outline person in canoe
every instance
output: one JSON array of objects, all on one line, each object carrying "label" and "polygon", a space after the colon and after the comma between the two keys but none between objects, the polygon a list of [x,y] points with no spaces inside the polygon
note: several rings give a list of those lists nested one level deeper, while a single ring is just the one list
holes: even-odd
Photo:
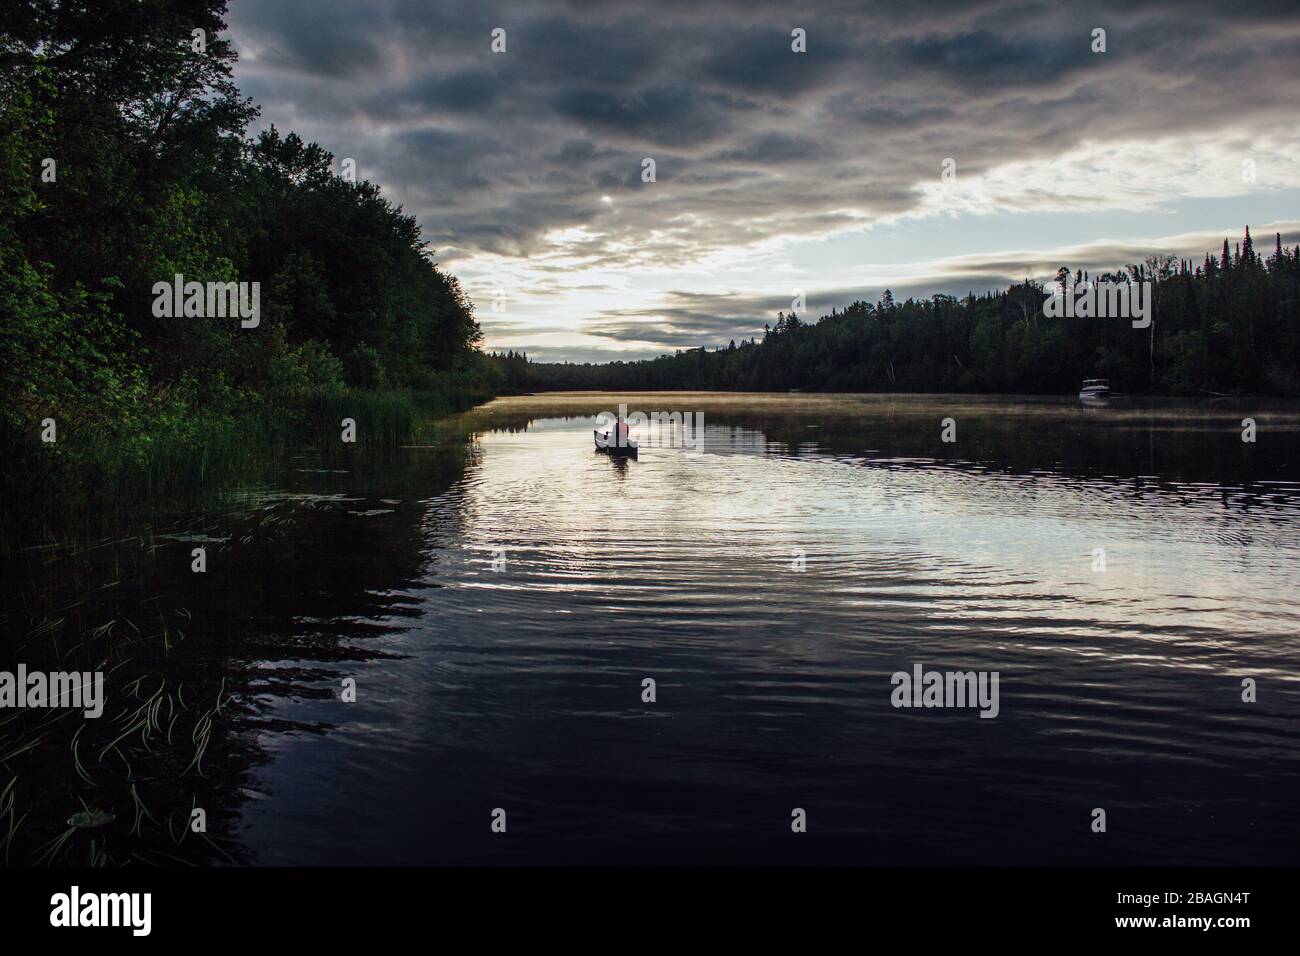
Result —
[{"label": "person in canoe", "polygon": [[610,430],[606,431],[603,436],[604,440],[609,444],[615,447],[626,447],[629,443],[629,427],[625,421],[619,419],[614,426],[612,440]]},{"label": "person in canoe", "polygon": [[612,452],[617,451],[621,453],[625,452],[635,456],[637,448],[636,443],[630,438],[630,428],[627,422],[620,418],[614,425],[611,430],[606,430],[603,434],[598,431],[595,432],[598,449]]}]

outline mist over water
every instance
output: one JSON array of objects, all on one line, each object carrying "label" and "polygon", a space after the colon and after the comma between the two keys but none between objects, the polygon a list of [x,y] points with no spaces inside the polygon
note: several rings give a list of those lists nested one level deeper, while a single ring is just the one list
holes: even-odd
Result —
[{"label": "mist over water", "polygon": [[[1261,864],[1294,862],[1300,843],[1295,807],[1300,721],[1300,412],[1293,406],[1120,402],[1088,409],[1071,400],[904,396],[558,394],[501,399],[445,423],[436,441],[382,461],[296,459],[277,485],[242,490],[211,511],[30,570],[5,615],[9,630],[71,604],[139,622],[161,606],[187,610],[186,636],[165,652],[142,638],[126,669],[205,687],[221,679],[233,699],[219,723],[206,777],[186,776],[179,788],[203,801],[231,859],[268,864],[399,863]],[[705,412],[704,450],[645,446],[633,462],[593,452],[594,418],[623,402],[633,409]],[[924,668],[1000,673],[998,718],[969,709],[894,709],[890,674]],[[72,764],[55,752],[35,773],[51,794],[75,792]],[[190,575],[185,557],[195,535],[212,542],[207,575]],[[169,795],[177,780],[160,767],[140,790]],[[1242,444],[1240,420],[1258,420],[1258,442]],[[356,703],[336,699],[342,679],[356,679]],[[807,810],[808,833],[790,832],[794,807]],[[1107,809],[1107,833],[1090,832],[1094,807]],[[508,832],[492,834],[490,813],[505,808]],[[955,419],[957,442],[940,442],[942,418]],[[1241,701],[1244,677],[1258,682],[1258,702]],[[657,681],[657,702],[641,702],[645,677]],[[110,555],[118,584],[103,591]]]}]

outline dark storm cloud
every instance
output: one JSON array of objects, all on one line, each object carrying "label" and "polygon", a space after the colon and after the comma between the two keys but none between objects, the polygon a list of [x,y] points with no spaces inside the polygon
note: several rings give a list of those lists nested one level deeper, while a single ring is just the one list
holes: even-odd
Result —
[{"label": "dark storm cloud", "polygon": [[404,89],[376,94],[365,104],[368,115],[381,118],[393,118],[406,116],[418,119],[431,113],[458,113],[488,108],[499,98],[501,91],[497,78],[487,70],[471,69],[449,75],[423,76]]},{"label": "dark storm cloud", "polygon": [[[825,1],[797,7],[775,2],[428,2],[424,0],[232,0],[229,21],[241,59],[235,77],[262,104],[264,120],[293,128],[357,165],[421,222],[439,257],[448,263],[483,252],[534,258],[548,252],[545,234],[583,226],[593,235],[570,250],[608,269],[648,262],[685,268],[715,250],[782,236],[815,236],[915,210],[950,155],[966,177],[1011,162],[1049,162],[1086,142],[1152,141],[1188,133],[1239,135],[1242,147],[1273,130],[1295,131],[1294,65],[1300,58],[1300,20],[1292,3],[1252,4],[1245,17],[1220,2],[1101,2],[1085,8],[1046,0],[979,0],[915,5]],[[669,345],[681,334],[734,331],[731,310],[712,315],[604,316],[600,335],[645,335],[656,322],[668,324],[656,341]],[[1020,195],[1026,208],[1047,207],[1067,191]],[[491,29],[507,28],[507,53],[489,51]],[[790,52],[790,30],[807,29],[807,54]],[[1092,28],[1106,28],[1108,53],[1090,52]],[[657,183],[641,182],[641,162],[648,156],[657,162]]]},{"label": "dark storm cloud", "polygon": [[388,34],[374,18],[367,16],[364,6],[344,2],[326,3],[287,2],[279,3],[242,3],[236,0],[228,18],[232,26],[252,39],[261,65],[269,71],[304,74],[320,78],[371,77],[385,67],[383,50],[390,40]]},{"label": "dark storm cloud", "polygon": [[1088,44],[1078,39],[1088,32],[1076,30],[1067,35],[1060,34],[1007,36],[1005,32],[982,31],[943,37],[930,36],[898,42],[895,54],[901,65],[913,75],[919,72],[941,75],[952,83],[961,83],[966,89],[995,90],[1026,85],[1041,87],[1068,80],[1074,72],[1092,64],[1093,55]]},{"label": "dark storm cloud", "polygon": [[[746,95],[765,95],[783,98],[827,85],[838,70],[862,51],[851,40],[830,30],[818,30],[812,17],[797,16],[790,20],[772,20],[763,27],[752,26],[742,30],[724,28],[717,31],[717,44],[703,62],[703,74],[720,85]],[[816,55],[791,55],[791,30],[796,25],[813,35],[808,50]]]},{"label": "dark storm cloud", "polygon": [[[529,21],[522,31],[514,31],[522,52],[526,52],[528,61],[527,75],[530,81],[563,84],[577,80],[586,84],[625,90],[629,74],[644,76],[654,73],[661,56],[640,31],[628,29],[627,22],[600,23],[579,12],[567,18],[557,17]],[[502,18],[498,24],[505,26],[509,20]]]},{"label": "dark storm cloud", "polygon": [[771,132],[745,137],[733,146],[719,151],[711,158],[722,163],[756,164],[762,166],[781,163],[792,163],[816,161],[826,156],[829,151],[827,145],[812,138],[802,138],[778,132]]},{"label": "dark storm cloud", "polygon": [[724,101],[683,85],[654,87],[626,93],[580,88],[562,90],[553,97],[549,104],[556,115],[580,124],[582,128],[640,137],[649,142],[676,145],[712,140],[726,134],[731,124]]}]

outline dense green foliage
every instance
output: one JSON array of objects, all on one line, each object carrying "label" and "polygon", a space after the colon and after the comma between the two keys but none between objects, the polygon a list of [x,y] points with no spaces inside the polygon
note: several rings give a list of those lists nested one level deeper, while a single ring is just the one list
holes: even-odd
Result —
[{"label": "dense green foliage", "polygon": [[[233,49],[223,36],[224,0],[26,0],[4,4],[0,17],[0,442],[6,495],[22,498],[53,476],[124,481],[160,471],[201,471],[221,460],[232,466],[267,436],[293,436],[321,403],[359,389],[411,390],[446,395],[451,389],[489,391],[501,373],[477,348],[481,333],[459,284],[429,261],[416,221],[383,198],[377,186],[337,175],[329,152],[272,128],[251,139],[246,132],[257,111],[232,83]],[[260,325],[247,329],[231,317],[155,317],[153,285],[178,273],[187,281],[260,283]],[[56,422],[57,442],[39,440],[45,418]]]},{"label": "dense green foliage", "polygon": [[[1002,292],[956,299],[945,294],[896,304],[888,290],[877,304],[857,302],[810,325],[795,315],[781,315],[763,337],[710,351],[700,348],[639,362],[603,364],[529,364],[525,372],[510,368],[516,384],[539,389],[668,389],[922,392],[1065,393],[1076,391],[1083,378],[1106,377],[1121,391],[1175,394],[1209,392],[1300,395],[1300,247],[1285,249],[1278,235],[1267,259],[1254,251],[1249,229],[1234,255],[1225,240],[1221,256],[1207,255],[1201,265],[1156,255],[1124,272],[1097,277],[1106,281],[1152,281],[1155,315],[1150,329],[1136,329],[1123,318],[1046,318],[1042,310],[1047,288],[1028,280]],[[1090,278],[1062,267],[1057,280],[1071,288]]]}]

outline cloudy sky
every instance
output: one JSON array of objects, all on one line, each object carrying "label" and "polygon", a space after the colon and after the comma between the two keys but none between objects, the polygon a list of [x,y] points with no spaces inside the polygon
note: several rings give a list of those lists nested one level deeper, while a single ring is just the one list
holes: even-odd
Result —
[{"label": "cloudy sky", "polygon": [[[1270,250],[1274,231],[1300,242],[1300,7],[1292,0],[1244,5],[1182,1],[1073,4],[994,0],[922,3],[606,2],[439,2],[435,0],[231,0],[228,21],[240,57],[235,79],[262,106],[262,121],[316,140],[420,219],[437,262],[459,277],[473,299],[490,348],[525,349],[534,359],[583,361],[641,357],[753,336],[802,290],[809,319],[858,299],[980,291],[1060,267],[1110,270],[1154,251],[1201,257],[1250,224],[1259,249]],[[791,50],[796,28],[806,34],[806,53]],[[1105,29],[1105,53],[1092,52],[1096,28]],[[493,52],[493,30],[505,30],[505,52]],[[643,182],[644,159],[654,159],[655,182]]]}]

